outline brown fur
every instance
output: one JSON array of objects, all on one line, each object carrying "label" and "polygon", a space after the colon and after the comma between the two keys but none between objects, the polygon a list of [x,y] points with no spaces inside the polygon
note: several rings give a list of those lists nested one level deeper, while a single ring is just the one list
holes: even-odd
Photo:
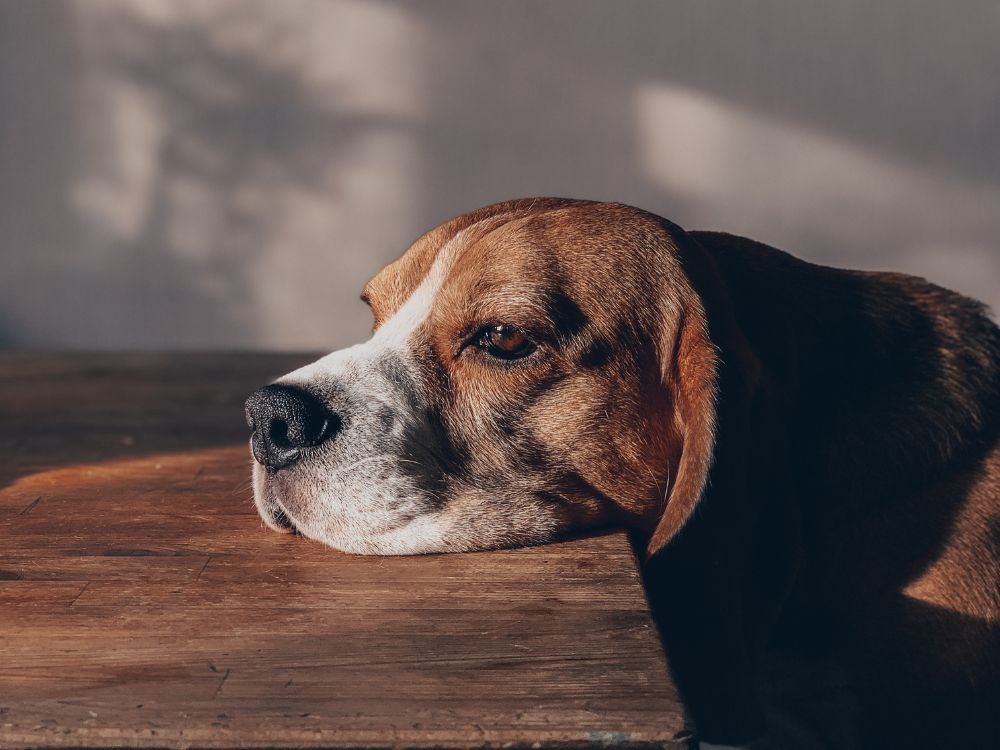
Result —
[{"label": "brown fur", "polygon": [[[976,302],[912,277],[836,270],[812,265],[763,245],[728,235],[684,231],[657,216],[616,204],[537,199],[498,204],[450,222],[429,233],[365,287],[378,326],[400,307],[428,272],[439,250],[453,240],[462,243],[418,339],[428,377],[438,384],[437,415],[449,454],[437,457],[450,480],[481,491],[460,510],[469,521],[489,507],[489,491],[522,492],[532,500],[510,504],[509,517],[533,513],[539,502],[559,505],[560,532],[607,522],[626,523],[648,540],[648,585],[677,682],[705,740],[742,743],[767,732],[799,747],[808,733],[838,747],[1000,747],[1000,681],[1000,333]],[[462,347],[471,331],[490,322],[516,323],[542,343],[541,355],[508,367]],[[483,544],[530,542],[513,532]]]}]

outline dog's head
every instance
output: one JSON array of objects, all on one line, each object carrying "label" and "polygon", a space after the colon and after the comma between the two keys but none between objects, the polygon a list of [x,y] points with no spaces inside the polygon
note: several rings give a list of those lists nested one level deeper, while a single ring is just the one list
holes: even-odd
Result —
[{"label": "dog's head", "polygon": [[374,312],[374,335],[365,343],[329,355],[278,380],[249,398],[247,411],[253,434],[255,500],[263,519],[275,529],[293,529],[340,550],[359,553],[400,554],[481,549],[542,542],[569,531],[616,521],[652,531],[651,549],[661,546],[685,521],[704,489],[713,449],[716,357],[701,299],[692,286],[685,249],[689,241],[680,229],[657,217],[622,205],[536,198],[494,205],[451,221],[425,235],[367,285],[362,296]]}]

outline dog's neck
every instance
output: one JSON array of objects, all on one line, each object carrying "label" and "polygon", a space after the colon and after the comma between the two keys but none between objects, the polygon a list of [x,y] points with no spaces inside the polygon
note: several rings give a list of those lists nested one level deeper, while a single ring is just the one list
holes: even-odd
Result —
[{"label": "dog's neck", "polygon": [[1000,331],[979,304],[913,276],[825,270],[764,245],[728,235],[693,232],[696,241],[710,252],[729,290],[739,327],[763,366],[765,382],[769,372],[784,387],[770,391],[784,415],[789,434],[817,436],[811,441],[789,441],[802,490],[818,495],[865,500],[935,478],[945,469],[974,459],[995,442],[1000,431]]}]

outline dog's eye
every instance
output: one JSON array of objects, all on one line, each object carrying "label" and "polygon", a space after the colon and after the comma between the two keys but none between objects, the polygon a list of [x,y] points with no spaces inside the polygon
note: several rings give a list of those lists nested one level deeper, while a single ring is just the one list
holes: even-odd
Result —
[{"label": "dog's eye", "polygon": [[513,326],[501,324],[488,326],[482,331],[477,341],[478,346],[493,357],[506,360],[518,359],[528,355],[534,350],[535,345],[523,331]]}]

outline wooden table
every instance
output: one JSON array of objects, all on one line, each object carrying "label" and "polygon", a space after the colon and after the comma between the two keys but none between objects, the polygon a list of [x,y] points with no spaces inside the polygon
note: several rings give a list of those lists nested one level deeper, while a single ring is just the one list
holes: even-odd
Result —
[{"label": "wooden table", "polygon": [[0,363],[0,747],[546,747],[553,746],[682,747],[682,718],[626,537],[618,532],[530,549],[491,553],[396,558],[348,557],[309,541],[264,530],[252,506],[242,400],[251,390],[310,357],[259,355],[69,355],[4,353]]}]

